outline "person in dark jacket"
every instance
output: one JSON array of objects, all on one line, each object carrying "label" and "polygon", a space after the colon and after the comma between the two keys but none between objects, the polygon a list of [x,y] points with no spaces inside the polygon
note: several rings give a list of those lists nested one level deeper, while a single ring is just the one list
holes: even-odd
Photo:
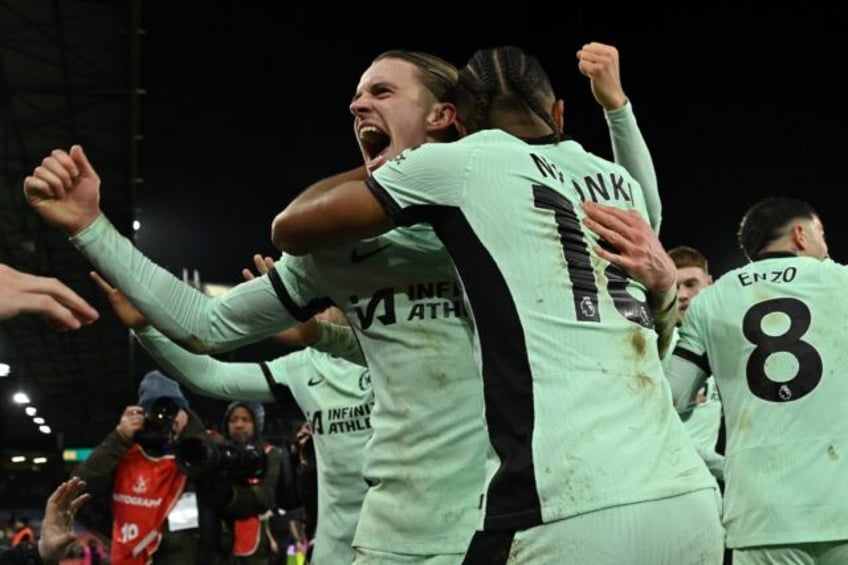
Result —
[{"label": "person in dark jacket", "polygon": [[140,381],[138,404],[126,407],[117,426],[73,472],[87,483],[89,492],[96,498],[107,497],[110,502],[111,526],[111,562],[115,565],[143,565],[151,562],[155,565],[190,565],[196,562],[199,550],[198,511],[194,484],[179,467],[175,459],[174,448],[180,440],[189,437],[203,437],[206,433],[202,420],[191,409],[177,383],[158,371],[151,371]]},{"label": "person in dark jacket", "polygon": [[[222,422],[223,440],[235,448],[229,458],[222,458],[222,467],[212,479],[212,489],[223,488],[224,496],[218,500],[220,504],[221,530],[220,539],[229,544],[234,563],[241,565],[266,565],[269,559],[270,543],[266,522],[276,508],[277,490],[283,453],[262,438],[265,414],[263,405],[258,402],[234,401],[226,408]],[[206,481],[198,481],[201,502]]]}]

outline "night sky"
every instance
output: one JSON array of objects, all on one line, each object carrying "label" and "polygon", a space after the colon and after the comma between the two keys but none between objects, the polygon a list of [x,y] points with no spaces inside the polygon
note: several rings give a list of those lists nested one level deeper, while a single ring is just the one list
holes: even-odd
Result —
[{"label": "night sky", "polygon": [[376,4],[340,10],[323,3],[291,9],[290,3],[256,1],[215,4],[147,2],[143,9],[141,130],[141,167],[144,180],[137,197],[142,228],[136,241],[156,261],[172,270],[197,269],[204,281],[235,283],[254,252],[277,255],[270,243],[270,222],[295,193],[319,178],[356,166],[360,160],[347,107],[359,78],[374,56],[391,47],[430,51],[462,67],[475,49],[513,43],[540,58],[566,105],[566,130],[592,152],[612,157],[603,116],[577,67],[575,53],[584,42],[598,40],[620,48],[623,82],[653,155],[664,205],[662,239],[666,247],[688,243],[707,253],[715,276],[743,262],[734,235],[744,209],[762,196],[781,194],[801,197],[818,209],[826,226],[832,258],[848,261],[848,236],[841,228],[837,206],[845,184],[840,165],[846,143],[844,38],[848,16],[845,7],[818,11],[609,11],[541,10],[525,2],[456,13],[451,3]]}]

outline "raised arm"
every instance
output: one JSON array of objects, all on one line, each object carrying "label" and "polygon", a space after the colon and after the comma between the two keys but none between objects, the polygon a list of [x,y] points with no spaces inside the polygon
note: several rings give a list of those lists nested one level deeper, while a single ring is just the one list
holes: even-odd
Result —
[{"label": "raised arm", "polygon": [[590,84],[594,97],[604,111],[609,130],[614,160],[626,168],[642,187],[652,228],[659,233],[661,223],[662,209],[655,170],[650,152],[639,128],[630,102],[624,92],[620,77],[619,53],[615,47],[597,42],[592,42],[585,45],[577,53],[579,71],[590,79]]}]

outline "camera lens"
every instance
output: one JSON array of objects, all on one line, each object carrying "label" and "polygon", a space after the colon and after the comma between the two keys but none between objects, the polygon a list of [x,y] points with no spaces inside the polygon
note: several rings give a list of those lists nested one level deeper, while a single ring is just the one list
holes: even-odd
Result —
[{"label": "camera lens", "polygon": [[174,400],[168,397],[161,397],[156,400],[148,412],[145,416],[145,429],[152,430],[162,430],[170,428],[179,410],[177,405]]},{"label": "camera lens", "polygon": [[206,437],[189,437],[179,441],[175,450],[176,459],[181,470],[193,478],[198,478],[219,472],[234,480],[242,480],[260,477],[265,473],[267,461],[264,450],[259,446],[250,444],[242,445],[234,443],[221,439],[213,439]]}]

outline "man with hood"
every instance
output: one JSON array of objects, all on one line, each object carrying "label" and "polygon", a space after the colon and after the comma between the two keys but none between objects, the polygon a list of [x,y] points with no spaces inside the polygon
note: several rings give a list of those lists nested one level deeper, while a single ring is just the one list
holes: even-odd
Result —
[{"label": "man with hood", "polygon": [[[269,560],[270,546],[266,522],[276,508],[276,491],[282,463],[282,452],[262,438],[265,415],[264,407],[260,402],[234,401],[227,406],[223,417],[222,430],[223,439],[236,447],[234,451],[237,455],[232,457],[233,465],[244,463],[245,468],[231,471],[223,471],[222,480],[212,478],[210,490],[222,492],[222,496],[217,499],[222,521],[220,539],[231,546],[230,551],[234,557],[234,562],[243,565],[265,565]],[[200,482],[201,496],[205,495],[205,481]],[[254,469],[251,461],[264,461]]]},{"label": "man with hood", "polygon": [[178,384],[158,371],[151,371],[141,380],[138,391],[138,404],[126,406],[117,426],[74,471],[74,475],[84,480],[94,499],[108,498],[111,515],[111,563],[118,565],[162,565],[195,563],[198,552],[198,515],[194,485],[177,464],[173,450],[178,441],[188,437],[204,436],[205,428],[199,416],[192,411]]}]

